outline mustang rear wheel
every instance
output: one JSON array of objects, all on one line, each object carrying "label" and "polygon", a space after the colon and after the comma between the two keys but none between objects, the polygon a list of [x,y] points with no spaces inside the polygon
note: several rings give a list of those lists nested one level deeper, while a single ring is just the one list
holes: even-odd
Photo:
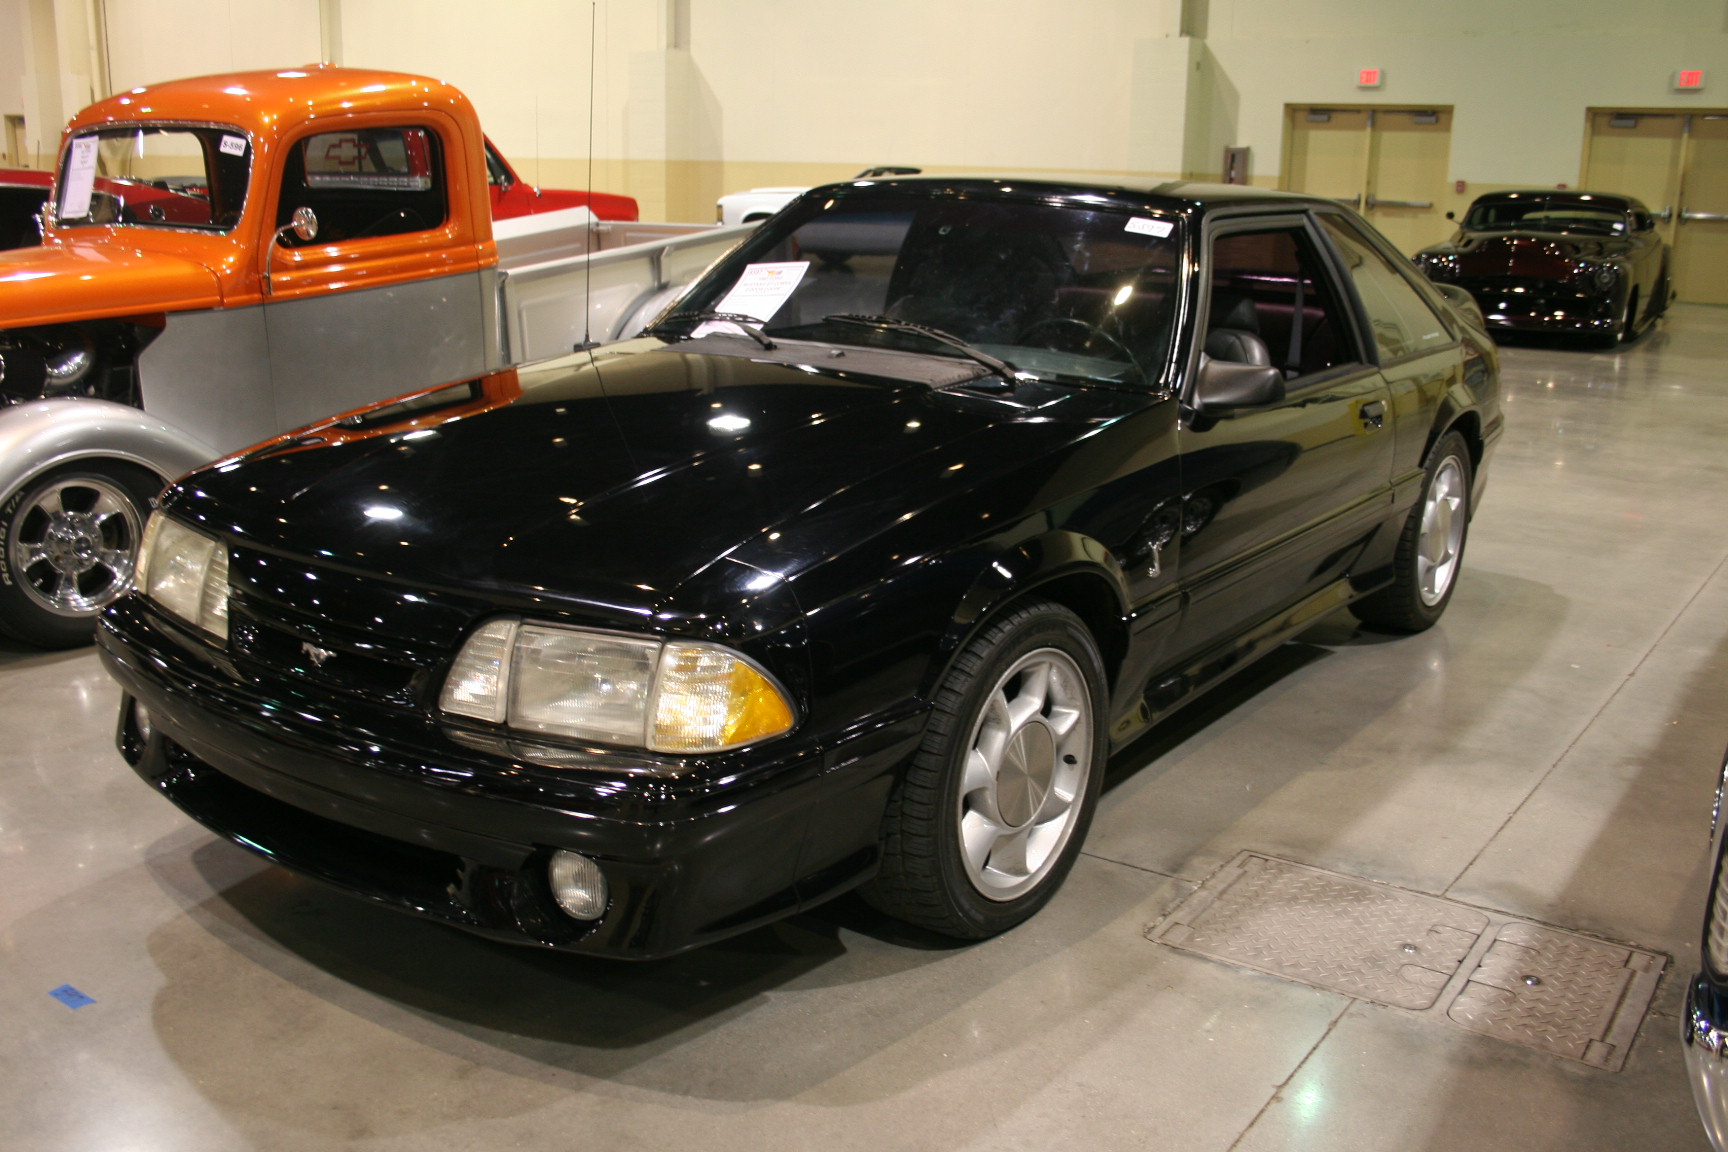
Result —
[{"label": "mustang rear wheel", "polygon": [[1061,605],[1037,601],[1006,613],[965,648],[937,695],[925,740],[893,797],[884,823],[882,868],[863,893],[874,906],[908,922],[957,938],[981,939],[1018,925],[1047,903],[1073,864],[1089,824],[1104,770],[1104,670],[1094,640],[1080,619]]},{"label": "mustang rear wheel", "polygon": [[61,648],[90,642],[95,614],[132,586],[149,501],[161,484],[150,472],[129,464],[104,461],[68,465],[29,481],[0,504],[0,630],[42,647]]},{"label": "mustang rear wheel", "polygon": [[1462,436],[1450,431],[1431,448],[1426,466],[1423,493],[1402,529],[1394,560],[1395,576],[1391,584],[1352,605],[1352,612],[1365,624],[1388,631],[1412,633],[1427,629],[1441,617],[1452,595],[1462,563],[1470,512],[1471,458]]}]

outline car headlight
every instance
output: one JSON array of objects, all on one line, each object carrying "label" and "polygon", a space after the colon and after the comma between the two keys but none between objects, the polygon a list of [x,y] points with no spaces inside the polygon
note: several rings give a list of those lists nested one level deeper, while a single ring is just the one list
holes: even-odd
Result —
[{"label": "car headlight", "polygon": [[740,747],[788,732],[795,722],[790,702],[769,676],[740,654],[714,644],[660,640],[501,618],[476,629],[459,652],[441,690],[439,705],[444,712],[532,732],[673,753],[706,753]]},{"label": "car headlight", "polygon": [[184,525],[157,511],[152,514],[143,535],[136,577],[137,587],[160,608],[225,641],[228,635],[228,551],[217,539]]}]

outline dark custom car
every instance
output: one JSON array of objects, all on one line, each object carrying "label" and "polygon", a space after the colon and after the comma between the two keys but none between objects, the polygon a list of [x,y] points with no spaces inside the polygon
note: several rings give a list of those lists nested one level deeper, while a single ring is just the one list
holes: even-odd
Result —
[{"label": "dark custom car", "polygon": [[212,464],[168,488],[148,526],[138,587],[104,612],[97,635],[106,664],[124,687],[118,743],[137,773],[200,822],[253,851],[357,895],[508,940],[618,957],[657,957],[754,927],[857,887],[880,909],[943,934],[978,939],[1017,925],[1049,900],[1080,851],[1109,756],[1181,704],[1340,606],[1392,632],[1424,630],[1447,608],[1502,418],[1492,340],[1350,211],[1322,200],[1239,188],[930,176],[814,188],[718,263],[638,339],[366,408]]},{"label": "dark custom car", "polygon": [[1413,259],[1432,281],[1464,289],[1474,298],[1491,330],[1498,332],[1540,332],[1577,335],[1611,346],[1635,337],[1664,314],[1670,294],[1667,248],[1656,231],[1655,220],[1641,202],[1625,196],[1589,192],[1534,190],[1496,193],[1479,197],[1468,210],[1455,235],[1445,243],[1419,251]]}]

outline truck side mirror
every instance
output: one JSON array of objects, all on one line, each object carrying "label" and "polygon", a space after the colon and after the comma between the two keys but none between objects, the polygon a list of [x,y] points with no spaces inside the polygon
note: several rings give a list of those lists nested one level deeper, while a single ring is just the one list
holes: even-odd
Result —
[{"label": "truck side mirror", "polygon": [[294,210],[289,223],[277,229],[267,250],[263,281],[264,296],[272,296],[271,267],[274,252],[291,233],[302,242],[308,242],[316,238],[319,228],[316,215],[311,207],[302,205]]},{"label": "truck side mirror", "polygon": [[290,222],[277,231],[275,241],[279,244],[288,232],[292,232],[295,237],[302,242],[308,242],[316,238],[319,230],[319,224],[314,210],[308,206],[301,206],[294,210]]}]

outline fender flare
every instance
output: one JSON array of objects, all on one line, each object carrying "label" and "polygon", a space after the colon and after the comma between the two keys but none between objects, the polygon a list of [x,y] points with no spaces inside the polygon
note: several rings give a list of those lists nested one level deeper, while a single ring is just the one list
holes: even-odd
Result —
[{"label": "fender flare", "polygon": [[[1114,553],[1095,538],[1064,530],[1051,530],[1023,540],[993,557],[978,572],[953,614],[942,657],[933,662],[934,679],[928,689],[945,677],[956,656],[1001,608],[1028,593],[1063,581],[1070,594],[1052,597],[1076,610],[1092,629],[1113,679],[1125,647],[1130,598],[1125,571]],[[1095,591],[1086,607],[1071,602],[1075,585]],[[1100,629],[1108,615],[1109,631]],[[1071,576],[1079,579],[1072,584],[1066,582]]]},{"label": "fender flare", "polygon": [[141,466],[169,482],[216,458],[216,451],[188,433],[138,409],[108,401],[84,398],[43,399],[0,409],[0,503],[36,476],[61,465],[82,460],[117,460]]}]

